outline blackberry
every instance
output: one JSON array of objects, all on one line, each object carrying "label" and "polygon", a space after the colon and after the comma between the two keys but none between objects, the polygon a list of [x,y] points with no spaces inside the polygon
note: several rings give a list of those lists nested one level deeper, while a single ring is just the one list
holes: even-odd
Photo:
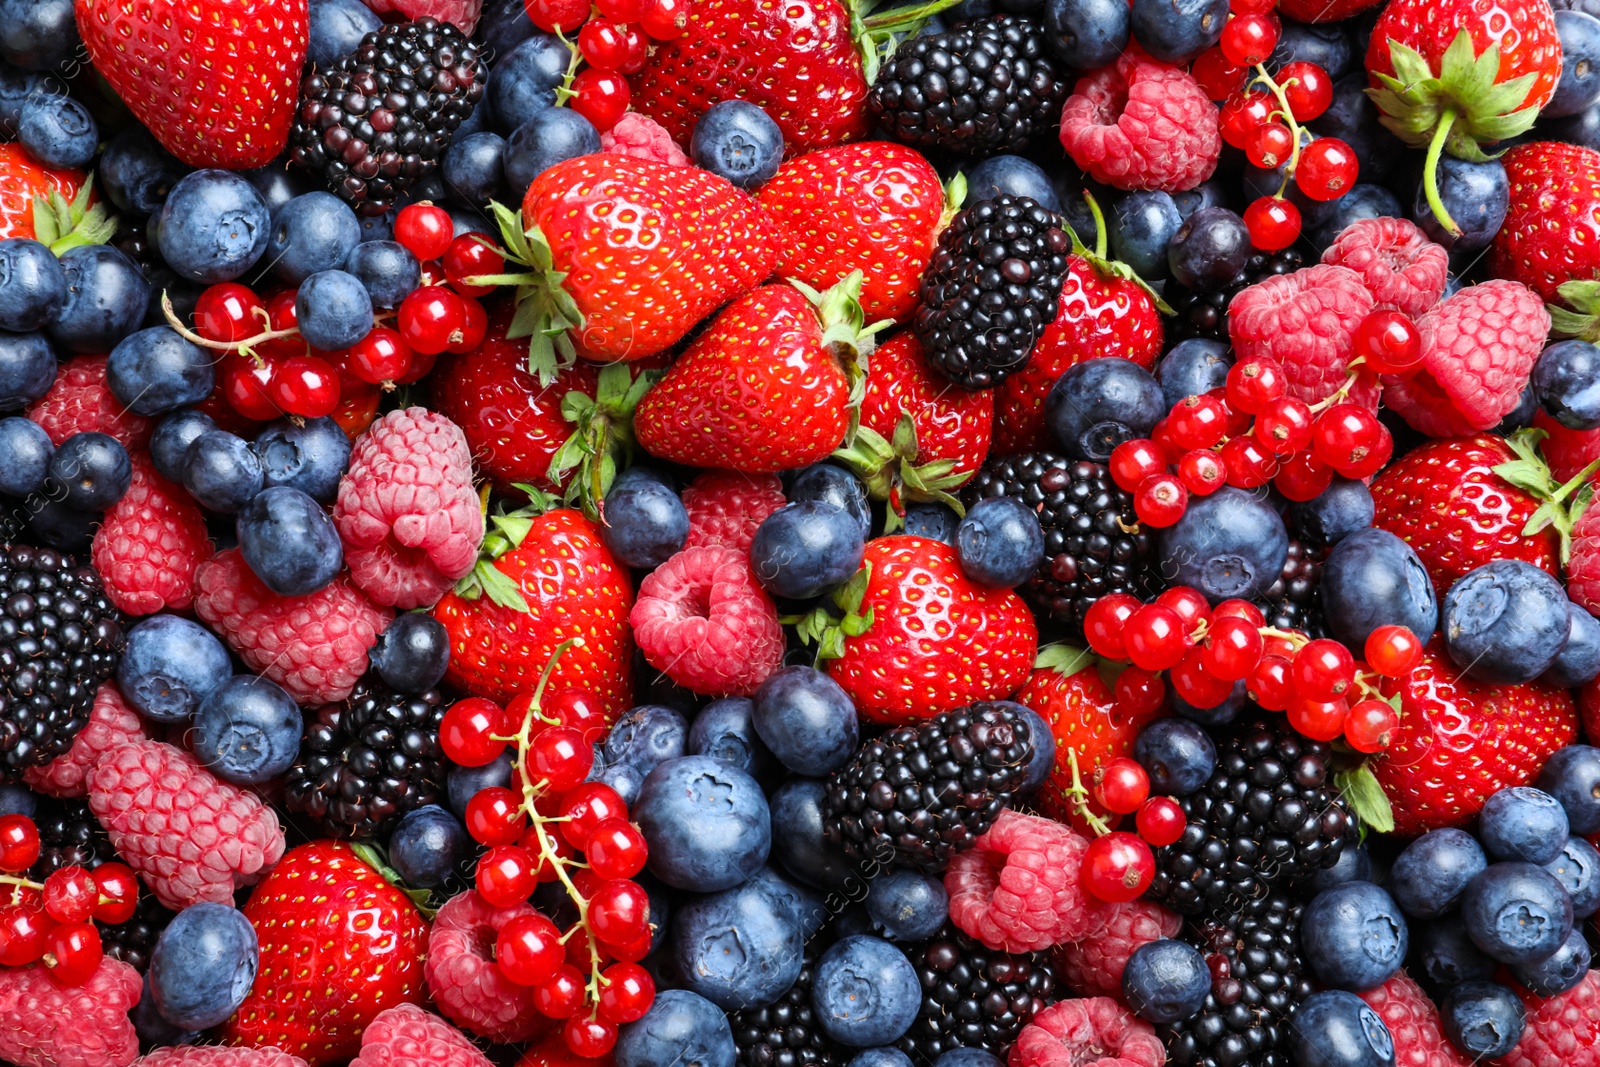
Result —
[{"label": "blackberry", "polygon": [[60,868],[76,866],[90,870],[116,858],[115,851],[103,828],[89,808],[86,800],[79,798],[58,799],[41,797],[34,819],[40,837],[41,849],[39,858],[30,870],[30,876],[36,881],[42,881]]},{"label": "blackberry", "polygon": [[1168,1062],[1176,1067],[1293,1067],[1294,1061],[1287,1047],[1289,1020],[1298,1004],[1315,991],[1300,954],[1299,935],[1302,905],[1276,894],[1250,907],[1233,923],[1210,922],[1190,931],[1187,939],[1206,957],[1214,975],[1212,988],[1199,1014],[1173,1025],[1156,1027],[1168,1054]]},{"label": "blackberry", "polygon": [[99,924],[104,954],[108,957],[119,960],[132,966],[142,974],[147,970],[155,943],[174,917],[174,913],[163,906],[151,895],[141,895],[132,918],[117,924]]},{"label": "blackberry", "polygon": [[825,1035],[816,1020],[811,997],[817,950],[807,947],[800,973],[793,987],[773,1004],[740,1010],[729,1015],[729,1023],[736,1047],[738,1067],[841,1067],[850,1057],[843,1048]]},{"label": "blackberry", "polygon": [[1270,276],[1290,274],[1304,266],[1304,256],[1298,249],[1290,248],[1276,252],[1252,251],[1243,270],[1219,290],[1202,292],[1190,290],[1174,281],[1167,282],[1163,295],[1177,317],[1168,321],[1166,335],[1169,346],[1185,339],[1197,337],[1229,343],[1227,308],[1233,297],[1245,288]]},{"label": "blackberry", "polygon": [[1224,919],[1267,897],[1271,889],[1298,881],[1336,863],[1354,828],[1354,820],[1331,780],[1331,750],[1326,743],[1309,740],[1292,729],[1281,714],[1248,720],[1219,744],[1215,770],[1203,788],[1179,800],[1189,823],[1176,843],[1156,850],[1157,870],[1149,894],[1184,915]]},{"label": "blackberry", "polygon": [[960,1047],[983,1048],[1003,1058],[1024,1026],[1052,999],[1055,981],[1046,953],[1015,955],[989,949],[948,924],[932,940],[906,949],[923,989],[923,1001],[915,1022],[896,1044],[917,1063],[931,1063],[943,1053]]},{"label": "blackberry", "polygon": [[919,725],[896,727],[863,744],[850,763],[832,776],[822,805],[825,837],[854,861],[879,864],[897,863],[935,872],[943,870],[952,856],[969,848],[1009,803],[1034,750],[1028,726],[1011,703],[980,702],[939,715]]},{"label": "blackberry", "polygon": [[1328,633],[1320,601],[1319,588],[1323,561],[1328,549],[1311,547],[1300,541],[1290,539],[1288,553],[1280,577],[1263,595],[1257,605],[1262,611],[1268,626],[1286,630],[1301,630],[1313,639],[1327,637]]},{"label": "blackberry", "polygon": [[1033,18],[1002,15],[968,21],[942,33],[922,35],[902,43],[880,72],[867,101],[874,118],[898,141],[923,148],[941,148],[954,154],[984,156],[1017,150],[1056,126],[1070,85],[1052,59],[1043,26]]},{"label": "blackberry", "polygon": [[974,390],[995,387],[1026,364],[1041,333],[1056,317],[1071,245],[1059,216],[1026,197],[1001,195],[958,212],[942,235],[923,278],[912,326],[931,364],[957,385]]},{"label": "blackberry", "polygon": [[284,800],[288,810],[310,817],[330,836],[364,840],[388,833],[405,813],[429,804],[443,803],[446,766],[439,742],[439,726],[447,706],[437,688],[417,695],[398,694],[374,679],[362,679],[343,706],[333,705],[322,709],[306,729],[299,758],[287,775]]},{"label": "blackberry", "polygon": [[1131,495],[1118,487],[1105,466],[1049,453],[1027,453],[994,459],[965,487],[964,498],[969,506],[978,500],[998,496],[1011,496],[1037,512],[1044,536],[1045,558],[1037,572],[1019,590],[1038,613],[1064,624],[1073,636],[1081,635],[1084,615],[1097,599],[1111,593],[1127,593],[1145,600],[1160,591],[1156,539],[1138,524]]},{"label": "blackberry", "polygon": [[413,184],[434,174],[455,131],[482,98],[487,73],[477,46],[451,24],[427,18],[385,27],[368,34],[354,52],[327,68],[312,68],[301,81],[298,108],[289,141],[293,163],[322,178],[329,189],[366,216],[383,215]]},{"label": "blackberry", "polygon": [[93,569],[55,551],[8,543],[0,546],[0,778],[16,779],[28,767],[46,764],[65,753],[88,720],[95,691],[115,671],[125,639],[121,619]]}]

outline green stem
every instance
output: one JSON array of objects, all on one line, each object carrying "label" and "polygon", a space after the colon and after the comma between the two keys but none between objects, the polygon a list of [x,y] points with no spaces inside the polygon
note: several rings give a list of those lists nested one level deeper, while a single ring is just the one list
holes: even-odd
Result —
[{"label": "green stem", "polygon": [[1273,79],[1263,64],[1256,67],[1258,74],[1256,81],[1266,86],[1273,94],[1278,103],[1278,109],[1273,115],[1280,116],[1288,126],[1291,134],[1291,156],[1284,170],[1282,180],[1274,198],[1283,200],[1289,182],[1295,171],[1301,151],[1301,129],[1294,118],[1286,96],[1286,87],[1297,80],[1292,78],[1280,85]]},{"label": "green stem", "polygon": [[1083,192],[1083,196],[1090,211],[1095,225],[1096,238],[1095,255],[1098,260],[1105,260],[1108,254],[1107,237],[1107,230],[1103,214],[1092,192],[1086,188]]},{"label": "green stem", "polygon": [[574,43],[568,41],[559,28],[555,31],[558,39],[569,51],[569,62],[561,84],[555,91],[555,101],[554,106],[561,107],[576,94],[570,89],[581,62],[581,53]]},{"label": "green stem", "polygon": [[1454,108],[1447,108],[1442,114],[1428,146],[1424,168],[1424,189],[1427,202],[1437,221],[1453,236],[1460,236],[1462,232],[1445,207],[1440,196],[1437,181],[1437,172],[1441,154],[1457,116]]},{"label": "green stem", "polygon": [[900,8],[871,17],[861,18],[859,22],[860,26],[871,31],[890,30],[930,18],[958,4],[962,0],[931,0],[914,8]]}]

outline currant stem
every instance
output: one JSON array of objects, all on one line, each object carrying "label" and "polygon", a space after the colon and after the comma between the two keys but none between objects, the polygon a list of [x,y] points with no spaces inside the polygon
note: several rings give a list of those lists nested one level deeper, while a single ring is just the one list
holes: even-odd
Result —
[{"label": "currant stem", "polygon": [[1067,751],[1072,777],[1072,785],[1064,791],[1074,799],[1073,812],[1085,821],[1097,836],[1103,836],[1111,832],[1109,826],[1088,808],[1088,791],[1082,781],[1075,748],[1067,745]]},{"label": "currant stem", "polygon": [[1332,394],[1308,408],[1310,414],[1317,415],[1346,400],[1359,378],[1358,369],[1366,364],[1365,356],[1361,356],[1351,361],[1347,368],[1347,377],[1341,387]]},{"label": "currant stem", "polygon": [[1291,78],[1280,86],[1267,71],[1264,64],[1258,64],[1256,82],[1263,84],[1271,91],[1278,103],[1279,109],[1268,116],[1281,116],[1290,129],[1291,137],[1291,155],[1285,168],[1279,188],[1272,198],[1284,199],[1288,184],[1296,169],[1301,150],[1301,130],[1292,113],[1285,91],[1288,86],[1296,83],[1298,79]]},{"label": "currant stem", "polygon": [[1460,236],[1462,231],[1445,207],[1438,190],[1437,171],[1443,149],[1457,117],[1455,108],[1447,108],[1441,115],[1428,147],[1424,165],[1424,188],[1426,200],[1437,221],[1453,236]]},{"label": "currant stem", "polygon": [[242,352],[248,354],[254,346],[276,339],[299,335],[298,327],[291,327],[281,330],[268,330],[240,341],[232,342],[215,341],[199,335],[184,325],[176,314],[168,293],[163,291],[161,303],[164,316],[172,329],[185,339],[196,345],[214,350]]},{"label": "currant stem", "polygon": [[1297,650],[1309,642],[1310,638],[1304,634],[1297,631],[1285,630],[1274,627],[1263,627],[1258,631],[1264,636],[1286,638],[1294,644]]}]

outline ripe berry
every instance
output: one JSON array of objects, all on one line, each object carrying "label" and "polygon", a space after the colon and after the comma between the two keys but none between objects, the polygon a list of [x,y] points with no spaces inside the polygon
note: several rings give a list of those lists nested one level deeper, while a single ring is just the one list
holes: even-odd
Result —
[{"label": "ripe berry", "polygon": [[26,870],[39,860],[41,845],[38,830],[32,819],[20,814],[0,815],[0,871],[15,874]]},{"label": "ripe berry", "polygon": [[581,26],[590,13],[590,0],[525,0],[525,7],[529,20],[540,29],[548,33],[559,31],[568,35]]},{"label": "ripe berry", "polygon": [[1116,447],[1109,458],[1108,465],[1114,482],[1125,491],[1133,493],[1146,477],[1165,472],[1167,468],[1165,458],[1161,451],[1152,441],[1145,439],[1135,439],[1124,442]]},{"label": "ripe berry", "polygon": [[1309,443],[1311,435],[1312,417],[1309,407],[1305,402],[1291,397],[1281,397],[1266,404],[1258,415],[1252,435],[1276,456],[1282,458],[1304,449]]},{"label": "ripe berry", "polygon": [[1135,596],[1124,593],[1116,593],[1098,598],[1086,611],[1084,624],[1085,636],[1092,649],[1101,655],[1114,660],[1126,660],[1128,656],[1126,651],[1124,634],[1126,624],[1131,616],[1143,606]]},{"label": "ripe berry", "polygon": [[1221,106],[1221,131],[1224,141],[1235,148],[1245,149],[1254,130],[1262,124],[1268,121],[1277,103],[1267,92],[1253,90],[1233,94]]},{"label": "ripe berry", "polygon": [[628,58],[628,43],[619,26],[604,18],[591,18],[580,30],[577,43],[583,58],[592,67],[601,71],[619,71]]},{"label": "ripe berry", "polygon": [[1169,464],[1177,461],[1186,450],[1171,438],[1169,427],[1169,421],[1168,417],[1163,417],[1152,427],[1150,438],[1165,458]]},{"label": "ripe berry", "polygon": [[483,697],[469,697],[458,701],[447,710],[441,721],[439,734],[441,747],[448,759],[462,767],[479,767],[491,763],[505,751],[508,742],[495,739],[495,735],[505,736],[508,732],[505,713],[499,706]]},{"label": "ripe berry", "polygon": [[1419,369],[1422,356],[1420,333],[1412,319],[1400,312],[1392,310],[1378,310],[1367,315],[1358,326],[1354,339],[1353,355],[1364,360],[1375,373],[1409,377]]},{"label": "ripe berry", "polygon": [[1219,399],[1208,395],[1188,396],[1173,406],[1168,417],[1168,432],[1174,442],[1186,449],[1209,449],[1220,442],[1225,432],[1228,413],[1226,405]]},{"label": "ripe berry", "polygon": [[1150,783],[1147,771],[1136,761],[1127,757],[1118,757],[1109,761],[1102,770],[1102,775],[1095,789],[1096,800],[1108,811],[1119,814],[1132,814],[1149,797]]},{"label": "ripe berry", "polygon": [[1172,525],[1182,518],[1187,506],[1188,492],[1183,483],[1172,474],[1162,473],[1149,476],[1140,484],[1134,496],[1134,505],[1137,518],[1146,525],[1157,528],[1164,528]]},{"label": "ripe berry", "polygon": [[1313,740],[1330,741],[1342,735],[1350,706],[1343,700],[1321,701],[1299,697],[1292,699],[1287,709],[1286,717],[1291,726]]},{"label": "ripe berry", "polygon": [[420,287],[407,295],[398,309],[397,324],[402,338],[415,352],[432,355],[445,351],[451,344],[461,340],[466,322],[466,311],[461,297],[450,289],[435,285]]},{"label": "ripe berry", "polygon": [[581,732],[573,727],[556,726],[547,728],[534,736],[529,744],[526,770],[531,780],[548,782],[550,788],[558,792],[573,788],[585,780],[591,769],[594,755],[592,746],[585,741]]},{"label": "ripe berry", "polygon": [[536,987],[550,981],[564,964],[565,952],[560,933],[555,924],[542,913],[514,917],[499,930],[495,947],[495,959],[502,973],[511,981],[524,986]]},{"label": "ripe berry", "polygon": [[1245,678],[1260,660],[1263,649],[1263,641],[1257,626],[1245,619],[1234,616],[1213,617],[1206,641],[1202,648],[1202,663],[1207,672],[1221,680],[1231,682]]},{"label": "ripe berry", "polygon": [[490,847],[508,845],[518,840],[523,832],[525,816],[521,806],[521,798],[509,789],[502,787],[489,787],[480,790],[469,800],[465,815],[465,824],[470,836],[480,843]]},{"label": "ripe berry", "polygon": [[1308,450],[1295,453],[1285,461],[1274,478],[1274,485],[1282,495],[1290,501],[1301,502],[1312,500],[1328,488],[1334,476],[1334,470],[1313,452]]},{"label": "ripe berry", "polygon": [[474,285],[467,282],[468,278],[503,273],[506,260],[498,250],[492,238],[483,233],[467,233],[454,238],[441,259],[441,266],[451,287],[464,296],[482,296],[494,291],[498,287],[491,285]]},{"label": "ripe berry", "polygon": [[465,355],[476,350],[482,343],[487,331],[488,320],[487,314],[479,300],[473,297],[463,296],[461,300],[464,315],[460,337],[453,339],[446,349],[450,354]]},{"label": "ripe berry", "polygon": [[627,818],[627,807],[615,789],[602,783],[586,782],[568,791],[561,799],[560,815],[565,821],[559,824],[559,832],[577,849],[586,850],[596,827],[608,822]]},{"label": "ripe berry", "polygon": [[588,902],[588,921],[590,929],[598,940],[610,944],[624,944],[634,940],[642,933],[649,933],[649,901],[645,890],[635,882],[624,879],[612,879],[601,884]]},{"label": "ripe berry", "polygon": [[1115,698],[1118,708],[1127,716],[1133,718],[1153,712],[1161,706],[1165,696],[1165,686],[1159,673],[1130,665],[1123,669],[1116,679]]},{"label": "ripe berry", "polygon": [[1297,61],[1285,65],[1277,74],[1277,81],[1283,89],[1292,117],[1299,123],[1306,123],[1314,120],[1326,112],[1332,101],[1333,95],[1332,81],[1325,69],[1318,65],[1307,61]]},{"label": "ripe berry", "polygon": [[1244,436],[1231,439],[1221,448],[1220,457],[1225,467],[1228,484],[1240,488],[1257,488],[1270,480],[1276,471],[1277,461],[1258,440],[1251,436]]},{"label": "ripe berry", "polygon": [[195,331],[202,337],[218,342],[239,342],[265,331],[265,305],[253,290],[239,283],[228,282],[210,286],[199,295],[194,312]]},{"label": "ripe berry", "polygon": [[1253,245],[1265,251],[1278,251],[1289,247],[1299,238],[1302,228],[1302,218],[1299,209],[1290,201],[1273,197],[1261,197],[1250,204],[1245,211],[1243,217]]},{"label": "ripe berry", "polygon": [[1297,695],[1309,700],[1326,701],[1342,698],[1354,681],[1355,669],[1354,659],[1341,642],[1324,638],[1307,642],[1294,656],[1292,675]]},{"label": "ripe berry", "polygon": [[46,950],[47,938],[54,925],[41,908],[25,905],[0,906],[0,966],[15,967],[24,966],[38,961]]},{"label": "ripe berry", "polygon": [[[598,741],[606,731],[608,721],[605,708],[591,691],[580,689],[566,689],[553,693],[546,693],[540,710],[546,718],[554,720],[561,725],[578,728],[586,741],[592,743]],[[519,703],[524,697],[514,698],[509,707],[520,717],[526,711],[532,697],[528,694],[526,703]]]},{"label": "ripe berry", "polygon": [[1247,680],[1247,695],[1264,709],[1270,711],[1286,711],[1295,692],[1291,676],[1291,659],[1275,655],[1263,655],[1249,674]]},{"label": "ripe berry", "polygon": [[532,999],[537,1010],[547,1017],[559,1020],[569,1018],[582,1008],[585,998],[585,984],[583,975],[573,965],[563,963],[552,978],[534,987]]},{"label": "ripe berry", "polygon": [[1289,159],[1294,147],[1294,138],[1289,128],[1280,121],[1273,121],[1262,124],[1251,133],[1246,149],[1246,156],[1254,166],[1266,170],[1275,169]]},{"label": "ripe berry", "polygon": [[1174,586],[1162,592],[1153,603],[1172,608],[1183,619],[1186,634],[1193,634],[1197,627],[1210,620],[1211,612],[1209,603],[1204,594],[1198,590],[1187,586]]},{"label": "ripe berry", "polygon": [[377,326],[346,352],[346,364],[352,375],[361,381],[375,386],[398,382],[406,376],[412,363],[413,353],[398,332],[386,326]]},{"label": "ripe berry", "polygon": [[475,873],[475,885],[481,896],[494,907],[510,907],[527,900],[537,885],[534,869],[534,860],[525,849],[512,845],[500,845],[492,848],[479,859]]},{"label": "ripe berry", "polygon": [[637,19],[641,27],[648,36],[657,41],[675,40],[683,35],[687,28],[690,0],[644,0]]},{"label": "ripe berry", "polygon": [[1226,381],[1227,404],[1236,411],[1253,415],[1262,411],[1268,404],[1284,395],[1287,387],[1287,381],[1282,367],[1275,360],[1258,357],[1239,362],[1230,368]]},{"label": "ripe berry", "polygon": [[1388,747],[1392,732],[1399,726],[1399,718],[1393,707],[1388,702],[1378,699],[1366,699],[1351,708],[1344,725],[1345,738],[1352,748],[1361,753],[1375,753]]},{"label": "ripe berry", "polygon": [[574,111],[587,119],[602,133],[609,131],[627,110],[630,94],[629,83],[619,74],[589,68],[580,71],[573,79],[571,90],[574,94],[569,105]]},{"label": "ripe berry", "polygon": [[1133,900],[1144,892],[1154,877],[1155,869],[1154,857],[1149,845],[1137,836],[1124,832],[1112,832],[1094,840],[1086,852],[1082,863],[1081,878],[1085,889],[1100,900],[1115,903]]},{"label": "ripe berry", "polygon": [[103,949],[99,929],[89,922],[82,921],[58,925],[48,933],[42,960],[52,981],[59,986],[72,987],[80,986],[94,974],[103,959]]},{"label": "ripe berry", "polygon": [[1229,599],[1218,604],[1212,611],[1213,622],[1226,618],[1237,618],[1245,621],[1255,628],[1259,628],[1265,625],[1264,616],[1260,609],[1248,601],[1237,599]]},{"label": "ripe berry", "polygon": [[98,885],[89,871],[79,866],[69,866],[58,869],[45,879],[43,893],[45,912],[58,923],[76,923],[88,921],[99,902]]},{"label": "ripe berry", "polygon": [[585,851],[585,856],[596,876],[605,879],[622,879],[631,878],[642,870],[647,859],[648,848],[642,832],[622,818],[612,818],[594,826]]},{"label": "ripe berry", "polygon": [[1232,64],[1217,46],[1213,46],[1197,57],[1191,65],[1190,73],[1209,99],[1215,102],[1223,101],[1243,88],[1246,73],[1244,68]]},{"label": "ripe berry", "polygon": [[1139,607],[1125,622],[1122,634],[1128,657],[1138,666],[1154,671],[1165,670],[1175,665],[1182,657],[1187,646],[1186,629],[1182,617],[1170,607],[1152,604]]},{"label": "ripe berry", "polygon": [[655,995],[655,984],[648,971],[634,963],[625,962],[613,965],[602,972],[599,997],[597,1006],[602,1019],[617,1024],[631,1023],[643,1017],[653,1003]]},{"label": "ripe berry", "polygon": [[621,23],[633,23],[639,20],[643,5],[643,0],[597,0],[595,5],[602,17]]},{"label": "ripe berry", "polygon": [[1329,408],[1318,417],[1312,429],[1312,450],[1323,463],[1343,473],[1350,469],[1359,469],[1381,444],[1385,429],[1372,412],[1363,406],[1350,403],[1341,403]]},{"label": "ripe berry", "polygon": [[1391,678],[1405,678],[1421,662],[1423,651],[1421,640],[1407,626],[1390,624],[1378,627],[1369,634],[1364,647],[1364,657],[1367,664],[1380,675]]},{"label": "ripe berry", "polygon": [[265,421],[279,417],[283,412],[271,397],[270,387],[277,364],[264,358],[258,359],[238,353],[229,353],[223,357],[221,391],[224,399],[233,410],[245,418],[257,421]]},{"label": "ripe berry", "polygon": [[1294,175],[1295,183],[1305,195],[1316,201],[1331,201],[1343,196],[1356,183],[1359,167],[1356,155],[1346,143],[1336,138],[1323,137],[1303,148]]},{"label": "ripe berry", "polygon": [[563,1039],[569,1050],[579,1057],[590,1059],[596,1059],[609,1053],[616,1043],[618,1032],[615,1024],[582,1015],[576,1015],[567,1019],[563,1027]]},{"label": "ripe berry", "polygon": [[273,372],[269,389],[270,398],[284,413],[305,418],[319,418],[330,414],[338,407],[341,391],[337,373],[327,361],[314,356],[300,355],[285,359]]},{"label": "ripe berry", "polygon": [[414,203],[400,209],[393,224],[394,238],[421,262],[437,259],[444,254],[454,238],[454,226],[450,214],[441,207],[426,203]]},{"label": "ripe berry", "polygon": [[1233,684],[1217,678],[1206,669],[1201,648],[1194,648],[1187,651],[1179,662],[1170,670],[1170,680],[1175,694],[1191,706],[1204,709],[1217,707],[1229,698],[1233,690]]},{"label": "ripe berry", "polygon": [[1279,35],[1279,28],[1276,18],[1270,15],[1252,13],[1231,18],[1224,27],[1218,44],[1224,55],[1230,62],[1242,67],[1252,67],[1265,62],[1275,48]]},{"label": "ripe berry", "polygon": [[1187,824],[1187,818],[1178,802],[1169,797],[1152,797],[1141,806],[1136,815],[1136,827],[1140,836],[1152,847],[1162,847],[1175,843],[1182,834]]},{"label": "ripe berry", "polygon": [[139,892],[139,883],[133,869],[119,862],[109,862],[101,865],[91,873],[97,889],[98,901],[91,916],[99,922],[111,924],[126,922],[134,913],[137,907]]}]

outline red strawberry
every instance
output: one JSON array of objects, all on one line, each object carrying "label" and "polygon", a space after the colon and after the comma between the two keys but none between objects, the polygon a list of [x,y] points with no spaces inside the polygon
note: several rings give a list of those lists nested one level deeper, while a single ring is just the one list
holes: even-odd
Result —
[{"label": "red strawberry", "polygon": [[[1568,284],[1593,292],[1592,280],[1600,276],[1600,152],[1579,145],[1551,142],[1533,142],[1512,148],[1502,158],[1509,184],[1509,201],[1506,216],[1491,248],[1490,265],[1493,275],[1525,283],[1547,301],[1554,302]],[[1557,313],[1557,328],[1566,326]]]},{"label": "red strawberry", "polygon": [[285,148],[298,96],[298,86],[308,42],[307,0],[190,0],[184,3],[152,3],[147,0],[75,0],[78,28],[95,68],[166,149],[191,166],[242,169],[265,166]]},{"label": "red strawberry", "polygon": [[1278,8],[1282,14],[1295,21],[1320,24],[1343,20],[1379,4],[1383,0],[1279,0]]},{"label": "red strawberry", "polygon": [[406,894],[388,882],[346,843],[321,839],[290,850],[252,894],[242,910],[260,940],[257,979],[249,995],[221,1032],[225,1044],[252,1047],[275,1047],[304,1059],[311,1067],[355,1056],[364,1030],[378,1014],[399,1004],[422,1004],[428,925]]},{"label": "red strawberry", "polygon": [[1533,428],[1545,431],[1548,436],[1540,443],[1539,449],[1556,480],[1563,483],[1571,479],[1590,464],[1600,459],[1600,430],[1576,431],[1563,426],[1541,409],[1534,414]]},{"label": "red strawberry", "polygon": [[582,638],[562,655],[551,678],[554,685],[591,692],[612,718],[632,703],[631,665],[632,643],[627,620],[634,598],[627,572],[614,561],[595,525],[576,510],[558,509],[536,516],[521,513],[491,516],[491,530],[484,543],[487,556],[454,592],[447,593],[432,610],[449,634],[451,650],[448,681],[461,690],[502,703],[520,692],[532,690],[557,646],[570,639]]},{"label": "red strawberry", "polygon": [[1437,828],[1467,825],[1475,818],[1487,798],[1502,788],[1528,784],[1552,753],[1576,739],[1578,718],[1571,692],[1536,683],[1509,686],[1480,683],[1463,676],[1450,659],[1441,637],[1427,645],[1422,663],[1403,681],[1384,680],[1385,695],[1401,694],[1400,725],[1390,747],[1368,764],[1388,798],[1396,832],[1410,837]]},{"label": "red strawberry", "polygon": [[920,278],[936,246],[938,234],[960,203],[960,192],[952,182],[949,198],[934,168],[915,149],[888,142],[878,141],[820,149],[783,162],[774,177],[762,186],[756,197],[772,218],[779,245],[777,273],[785,278],[796,278],[819,290],[831,287],[856,269],[864,273],[860,302],[867,321],[906,318],[915,309]]},{"label": "red strawberry", "polygon": [[64,202],[74,201],[86,178],[82,171],[68,168],[48,168],[36,161],[19,143],[0,144],[0,240],[16,237],[37,239],[35,198],[49,198],[52,193],[59,194]]}]

